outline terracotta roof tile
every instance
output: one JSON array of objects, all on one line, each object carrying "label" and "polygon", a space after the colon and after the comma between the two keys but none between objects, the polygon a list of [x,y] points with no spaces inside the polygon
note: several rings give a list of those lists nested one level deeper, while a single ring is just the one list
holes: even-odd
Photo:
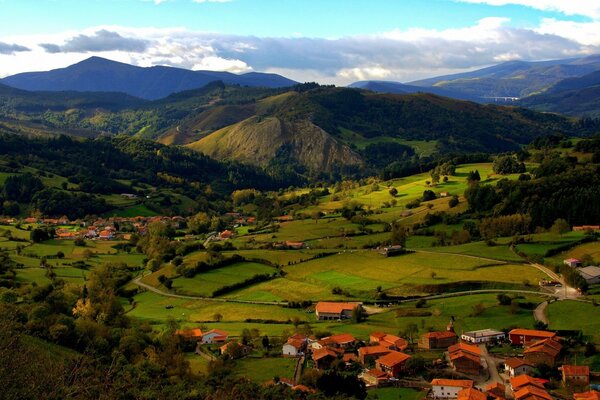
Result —
[{"label": "terracotta roof tile", "polygon": [[402,352],[391,351],[390,353],[379,358],[377,360],[378,363],[385,366],[390,367],[400,364],[406,361],[412,357]]},{"label": "terracotta roof tile", "polygon": [[458,387],[469,388],[473,386],[473,381],[469,380],[461,380],[447,379],[443,379],[439,378],[441,379],[434,379],[431,381],[431,385],[442,386]]}]

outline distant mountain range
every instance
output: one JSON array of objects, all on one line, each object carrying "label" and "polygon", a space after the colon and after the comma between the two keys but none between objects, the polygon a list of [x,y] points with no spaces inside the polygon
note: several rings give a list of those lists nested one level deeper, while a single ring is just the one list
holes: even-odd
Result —
[{"label": "distant mountain range", "polygon": [[291,86],[298,83],[280,75],[254,72],[239,75],[227,72],[203,71],[193,71],[184,69],[162,66],[146,67],[139,67],[98,57],[92,57],[69,67],[43,72],[32,72],[22,73],[4,78],[0,82],[11,87],[32,91],[120,92],[144,99],[151,100],[163,98],[173,93],[202,87],[213,81],[221,81],[227,84],[245,86],[274,88]]}]

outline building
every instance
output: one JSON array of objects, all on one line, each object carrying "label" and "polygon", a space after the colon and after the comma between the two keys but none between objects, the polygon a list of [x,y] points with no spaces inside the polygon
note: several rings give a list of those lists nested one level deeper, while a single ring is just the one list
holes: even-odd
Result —
[{"label": "building", "polygon": [[600,230],[600,225],[583,225],[581,226],[573,226],[572,230],[575,231],[584,231],[588,230],[595,231]]},{"label": "building", "polygon": [[224,230],[219,234],[219,238],[224,240],[229,239],[231,239],[234,235],[234,233],[232,231],[228,230]]},{"label": "building", "polygon": [[285,241],[285,247],[286,247],[290,249],[302,249],[305,247],[305,243],[304,242],[290,241]]},{"label": "building", "polygon": [[457,399],[460,400],[487,400],[487,395],[484,393],[474,388],[466,388],[459,391]]},{"label": "building", "polygon": [[374,344],[378,344],[386,347],[393,350],[400,351],[404,351],[408,346],[408,341],[395,335],[387,334],[380,332],[375,332],[370,335],[370,343]]},{"label": "building", "polygon": [[590,370],[589,366],[584,366],[564,365],[558,369],[562,371],[562,380],[565,385],[569,387],[574,386],[580,387],[589,385],[590,381]]},{"label": "building", "polygon": [[515,393],[523,388],[528,387],[536,387],[544,390],[544,386],[539,380],[528,375],[521,375],[510,379],[511,390]]},{"label": "building", "polygon": [[545,389],[541,389],[533,386],[529,386],[521,389],[514,393],[515,400],[553,400],[553,398]]},{"label": "building", "polygon": [[498,400],[502,400],[506,399],[506,388],[504,384],[497,382],[495,382],[488,385],[487,385],[485,390],[489,397],[491,397],[494,399]]},{"label": "building", "polygon": [[197,342],[201,341],[203,336],[203,332],[198,328],[194,328],[196,329],[183,329],[179,330],[179,329],[175,331],[175,335],[179,336],[185,340],[186,341],[192,341]]},{"label": "building", "polygon": [[405,365],[407,360],[408,360],[412,357],[404,353],[395,351],[391,351],[390,353],[381,357],[376,360],[376,368],[379,370],[388,374],[388,376],[398,378],[405,369]]},{"label": "building", "polygon": [[505,366],[505,371],[510,378],[525,374],[528,374],[533,371],[534,367],[533,365],[521,359],[517,358],[510,358],[505,360],[504,364]]},{"label": "building", "polygon": [[578,259],[574,258],[564,259],[563,262],[564,264],[569,266],[570,267],[575,268],[581,265],[581,261]]},{"label": "building", "polygon": [[351,318],[353,310],[358,307],[362,307],[362,303],[352,302],[318,302],[315,309],[315,312],[318,320],[338,320]]},{"label": "building", "polygon": [[482,369],[481,358],[481,350],[476,346],[464,343],[459,343],[448,348],[450,363],[456,372],[472,375],[479,375]]},{"label": "building", "polygon": [[600,392],[599,392],[595,390],[591,390],[587,392],[577,393],[574,394],[574,400],[600,400]]},{"label": "building", "polygon": [[439,331],[437,332],[429,332],[422,335],[419,340],[418,345],[419,348],[428,349],[444,349],[449,347],[457,343],[458,339],[456,333],[448,331]]},{"label": "building", "polygon": [[225,331],[217,329],[213,329],[203,334],[201,342],[204,344],[221,343],[225,342],[228,338],[228,333]]},{"label": "building", "polygon": [[434,399],[458,399],[458,393],[464,389],[473,388],[473,381],[469,380],[440,379],[434,379],[431,381],[432,389],[432,395]]},{"label": "building", "polygon": [[371,369],[358,376],[363,380],[367,386],[377,386],[382,383],[387,381],[389,379],[388,374],[384,372],[377,369]]},{"label": "building", "polygon": [[308,338],[303,335],[299,334],[295,334],[288,338],[287,342],[282,346],[282,354],[285,356],[289,356],[294,357],[298,356],[303,355],[308,343]]},{"label": "building", "polygon": [[526,345],[531,343],[549,338],[553,338],[556,337],[556,333],[552,332],[538,330],[520,329],[514,329],[509,332],[509,339],[512,345]]},{"label": "building", "polygon": [[219,350],[221,355],[227,354],[230,358],[235,359],[241,358],[247,356],[251,352],[252,348],[241,343],[232,341],[220,346]]},{"label": "building", "polygon": [[324,346],[336,348],[345,350],[352,347],[356,344],[356,339],[351,334],[346,333],[342,334],[334,335],[321,339],[320,343],[323,342]]},{"label": "building", "polygon": [[381,250],[381,254],[386,255],[384,256],[389,257],[406,253],[406,251],[403,246],[399,245],[392,245],[390,246],[385,247]]},{"label": "building", "polygon": [[337,357],[339,353],[329,348],[325,347],[320,349],[314,350],[312,354],[312,358],[315,366],[315,368],[319,369],[328,368],[331,364]]},{"label": "building", "polygon": [[585,279],[587,283],[591,285],[600,283],[600,267],[596,266],[587,266],[589,267],[585,267],[579,268],[577,269],[578,273]]},{"label": "building", "polygon": [[529,363],[534,365],[539,364],[545,364],[549,366],[554,366],[562,348],[562,345],[552,338],[550,338],[536,342],[526,347],[524,351],[524,360]]},{"label": "building", "polygon": [[360,363],[366,365],[378,358],[388,354],[392,351],[387,347],[380,345],[370,346],[362,347],[358,349],[358,359]]},{"label": "building", "polygon": [[489,329],[480,330],[467,332],[466,332],[461,335],[461,339],[468,342],[473,343],[486,343],[492,341],[496,341],[501,340],[505,338],[505,333],[500,331]]}]

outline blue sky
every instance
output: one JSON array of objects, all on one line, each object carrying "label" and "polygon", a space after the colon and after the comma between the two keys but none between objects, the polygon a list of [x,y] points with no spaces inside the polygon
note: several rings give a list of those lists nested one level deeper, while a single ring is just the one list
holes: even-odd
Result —
[{"label": "blue sky", "polygon": [[278,72],[299,80],[313,80],[342,84],[361,79],[410,80],[438,74],[463,71],[514,59],[538,60],[600,53],[600,0],[235,0],[0,0],[0,76],[26,71],[62,67],[95,55],[144,66],[160,64],[196,69],[217,69],[235,72],[260,71]]}]

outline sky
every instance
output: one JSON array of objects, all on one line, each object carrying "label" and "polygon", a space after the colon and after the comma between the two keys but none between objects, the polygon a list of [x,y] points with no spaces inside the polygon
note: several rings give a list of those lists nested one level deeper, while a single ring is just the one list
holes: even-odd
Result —
[{"label": "sky", "polygon": [[62,68],[90,57],[97,56],[141,66],[164,65],[197,70],[216,70],[242,73],[255,71],[278,73],[301,82],[314,81],[342,86],[358,80],[389,80],[407,82],[428,77],[471,70],[511,60],[535,61],[575,57],[600,53],[600,0],[211,0],[0,0],[0,77],[23,72]]}]

